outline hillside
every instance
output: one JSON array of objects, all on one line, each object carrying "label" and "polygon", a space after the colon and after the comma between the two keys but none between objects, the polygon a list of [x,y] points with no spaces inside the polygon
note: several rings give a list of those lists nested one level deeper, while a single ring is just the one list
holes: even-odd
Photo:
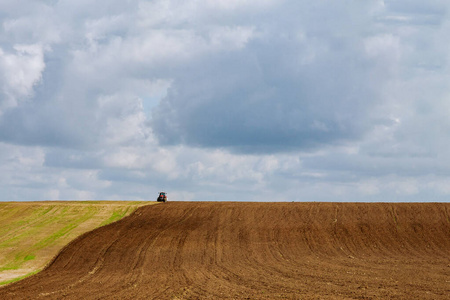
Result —
[{"label": "hillside", "polygon": [[66,246],[44,271],[18,282],[0,288],[1,299],[240,299],[447,299],[450,292],[450,203],[398,203],[394,204],[370,203],[259,203],[169,202],[165,204],[141,207],[129,216],[119,221],[84,234]]},{"label": "hillside", "polygon": [[150,202],[121,201],[46,201],[44,202],[0,202],[0,285],[7,283],[36,272],[44,267],[65,245],[78,236],[86,232],[118,220],[134,211],[137,207],[148,204]]}]

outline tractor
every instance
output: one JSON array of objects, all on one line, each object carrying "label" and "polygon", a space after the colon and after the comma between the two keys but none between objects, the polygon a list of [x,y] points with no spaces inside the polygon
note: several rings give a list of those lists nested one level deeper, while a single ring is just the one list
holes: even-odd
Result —
[{"label": "tractor", "polygon": [[167,196],[165,192],[160,192],[158,198],[157,197],[157,202],[166,202],[167,200]]}]

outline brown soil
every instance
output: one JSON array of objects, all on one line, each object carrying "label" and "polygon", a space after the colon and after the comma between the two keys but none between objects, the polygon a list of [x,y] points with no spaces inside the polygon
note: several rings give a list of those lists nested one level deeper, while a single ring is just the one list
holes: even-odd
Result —
[{"label": "brown soil", "polygon": [[43,201],[33,202],[0,202],[0,287],[6,282],[14,281],[18,278],[26,276],[44,268],[55,255],[69,242],[84,233],[127,216],[139,207],[150,204],[156,204],[156,202],[140,201]]},{"label": "brown soil", "polygon": [[0,289],[0,299],[231,299],[448,299],[450,292],[450,203],[413,204],[409,203],[386,204],[346,203],[258,203],[171,202],[139,208],[134,214],[120,221],[84,234],[66,246],[45,270],[33,276]]}]

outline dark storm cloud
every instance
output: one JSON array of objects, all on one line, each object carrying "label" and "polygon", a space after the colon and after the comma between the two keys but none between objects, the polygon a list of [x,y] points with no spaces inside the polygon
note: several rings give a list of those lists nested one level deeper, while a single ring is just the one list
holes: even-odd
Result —
[{"label": "dark storm cloud", "polygon": [[[290,14],[290,27],[279,28],[256,24],[262,36],[254,35],[242,49],[225,53],[221,52],[187,63],[184,72],[177,73],[167,96],[154,111],[152,126],[162,144],[184,144],[200,147],[223,147],[240,152],[253,152],[257,153],[302,150],[349,141],[359,138],[370,129],[373,121],[380,121],[371,113],[382,101],[380,94],[390,74],[388,69],[380,70],[377,65],[386,63],[383,58],[368,57],[363,40],[357,30],[343,35],[324,20],[322,25],[305,25]],[[346,23],[351,21],[341,20]]]}]

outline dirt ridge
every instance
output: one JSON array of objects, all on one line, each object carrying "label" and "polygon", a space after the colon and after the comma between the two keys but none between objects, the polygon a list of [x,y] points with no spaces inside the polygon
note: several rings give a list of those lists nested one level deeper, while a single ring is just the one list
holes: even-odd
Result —
[{"label": "dirt ridge", "polygon": [[117,222],[84,234],[64,247],[44,271],[22,281],[0,288],[0,299],[264,299],[446,299],[450,293],[450,203],[267,203],[245,202],[170,202],[137,209],[133,214]]}]

